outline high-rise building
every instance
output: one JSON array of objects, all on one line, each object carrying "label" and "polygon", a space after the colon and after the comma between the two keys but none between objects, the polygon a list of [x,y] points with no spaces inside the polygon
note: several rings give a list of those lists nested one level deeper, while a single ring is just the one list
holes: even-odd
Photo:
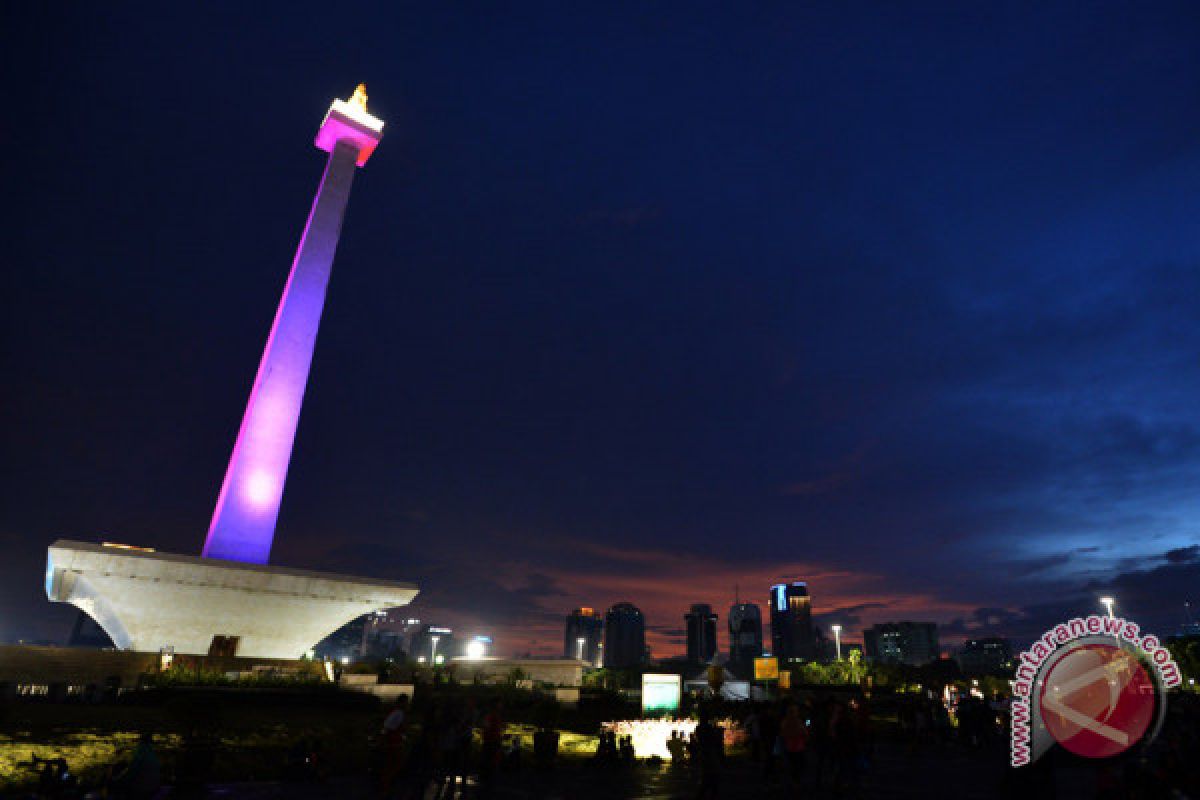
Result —
[{"label": "high-rise building", "polygon": [[384,659],[393,660],[403,657],[406,639],[403,633],[393,630],[381,630],[373,637],[369,639],[366,656],[370,659]]},{"label": "high-rise building", "polygon": [[868,661],[881,664],[896,663],[918,666],[937,660],[939,653],[937,628],[936,623],[901,621],[879,624],[864,630],[864,653]]},{"label": "high-rise building", "polygon": [[763,638],[761,612],[757,605],[748,603],[737,603],[731,607],[728,619],[730,650],[730,662],[736,665],[752,665],[754,659],[762,655],[763,645]]},{"label": "high-rise building", "polygon": [[604,651],[603,666],[607,668],[629,668],[639,666],[645,662],[646,653],[645,642],[645,621],[642,612],[633,604],[626,602],[620,602],[611,607],[606,613],[604,621]]},{"label": "high-rise building", "polygon": [[966,640],[956,657],[962,671],[969,675],[983,675],[999,673],[1009,668],[1012,662],[1012,652],[1010,643],[1007,639],[996,637]]},{"label": "high-rise building", "polygon": [[781,663],[800,661],[814,661],[817,654],[817,646],[811,618],[811,601],[805,581],[772,585],[770,597],[773,655],[779,658]]},{"label": "high-rise building", "polygon": [[563,654],[564,658],[578,659],[598,666],[603,632],[603,618],[589,606],[573,610],[566,618]]},{"label": "high-rise building", "polygon": [[388,610],[379,610],[355,618],[317,643],[313,649],[315,656],[322,659],[326,658],[344,663],[355,662],[378,652],[374,645],[390,620]]},{"label": "high-rise building", "polygon": [[362,615],[347,623],[317,643],[312,650],[318,659],[328,659],[342,663],[358,661],[363,655],[367,638],[368,616]]},{"label": "high-rise building", "polygon": [[437,665],[449,661],[457,652],[454,648],[453,630],[449,628],[426,624],[413,636],[409,654],[410,659],[422,664]]},{"label": "high-rise building", "polygon": [[693,664],[707,664],[712,662],[717,653],[717,624],[718,618],[709,604],[693,604],[689,612],[685,614],[687,659]]}]

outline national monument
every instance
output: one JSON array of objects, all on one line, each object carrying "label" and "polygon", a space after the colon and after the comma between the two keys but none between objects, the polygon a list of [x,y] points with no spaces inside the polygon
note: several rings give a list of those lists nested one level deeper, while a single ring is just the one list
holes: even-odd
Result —
[{"label": "national monument", "polygon": [[367,112],[365,87],[359,86],[349,101],[334,100],[315,138],[316,147],[330,154],[267,340],[200,557],[163,553],[148,548],[59,540],[49,547],[45,582],[50,601],[71,603],[90,615],[122,650],[157,651],[167,648],[181,654],[298,658],[324,636],[362,613],[408,604],[417,593],[416,585],[273,566],[268,562],[331,269],[355,171],[367,162],[382,137],[383,122]]}]

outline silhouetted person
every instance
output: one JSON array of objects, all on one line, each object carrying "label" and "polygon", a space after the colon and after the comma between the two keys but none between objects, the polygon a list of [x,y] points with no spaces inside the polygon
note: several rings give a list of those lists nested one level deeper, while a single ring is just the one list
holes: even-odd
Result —
[{"label": "silhouetted person", "polygon": [[502,766],[503,771],[507,772],[516,773],[520,771],[521,767],[521,756],[520,737],[515,735],[507,737],[503,755]]},{"label": "silhouetted person", "polygon": [[836,793],[854,789],[857,784],[857,763],[859,755],[859,747],[855,722],[847,708],[839,702],[832,708],[830,727],[835,767],[834,786]]},{"label": "silhouetted person", "polygon": [[387,796],[394,791],[405,766],[408,725],[408,696],[400,695],[392,709],[384,720],[381,728],[382,746],[379,789],[382,796]]},{"label": "silhouetted person", "polygon": [[709,712],[701,710],[697,727],[694,733],[694,740],[696,744],[697,766],[700,778],[698,800],[710,800],[718,797],[725,755],[724,748],[724,735],[722,729],[712,723]]},{"label": "silhouetted person", "polygon": [[631,734],[621,738],[619,750],[620,758],[623,763],[631,766],[634,762],[636,756]]},{"label": "silhouetted person", "polygon": [[153,747],[153,736],[144,732],[140,737],[129,765],[114,777],[110,786],[111,796],[123,800],[148,800],[156,794],[161,785],[161,766],[156,752]]},{"label": "silhouetted person", "polygon": [[762,758],[762,746],[760,722],[760,717],[758,711],[753,709],[743,722],[743,728],[746,733],[750,749],[751,760],[756,763]]},{"label": "silhouetted person", "polygon": [[481,732],[482,744],[480,754],[479,768],[480,782],[484,793],[490,795],[494,790],[495,774],[501,758],[501,749],[505,728],[505,724],[501,715],[502,705],[498,700],[491,708],[482,721]]},{"label": "silhouetted person", "polygon": [[667,749],[671,756],[672,764],[672,768],[683,768],[686,764],[686,746],[679,731],[673,730],[670,734],[669,738],[666,744]]},{"label": "silhouetted person", "polygon": [[39,773],[38,790],[37,798],[48,798],[73,797],[76,786],[75,778],[70,774],[66,760],[62,758],[46,759],[40,759],[36,756],[32,756],[31,766],[36,770],[38,763],[43,765]]},{"label": "silhouetted person", "polygon": [[808,739],[808,732],[807,721],[801,716],[799,706],[792,704],[787,707],[784,718],[780,725],[779,739],[783,744],[784,753],[788,769],[789,781],[795,795],[799,795]]},{"label": "silhouetted person", "polygon": [[616,736],[613,731],[609,730],[601,732],[595,757],[595,762],[598,766],[605,767],[610,766],[616,762],[618,755],[616,741]]},{"label": "silhouetted person", "polygon": [[773,780],[777,761],[782,756],[782,746],[779,741],[779,729],[780,721],[774,709],[768,706],[760,713],[758,722],[762,741],[762,749],[764,761],[763,768],[763,776],[769,782]]},{"label": "silhouetted person", "polygon": [[814,776],[814,786],[820,788],[824,780],[824,776],[828,773],[832,784],[836,765],[831,735],[830,720],[832,701],[827,697],[819,699],[809,710],[810,720],[810,748],[815,755]]},{"label": "silhouetted person", "polygon": [[407,767],[405,772],[404,791],[401,796],[407,800],[424,800],[427,787],[437,773],[438,744],[440,739],[440,723],[442,711],[437,705],[430,707],[424,716],[419,735],[414,738],[406,763]]}]

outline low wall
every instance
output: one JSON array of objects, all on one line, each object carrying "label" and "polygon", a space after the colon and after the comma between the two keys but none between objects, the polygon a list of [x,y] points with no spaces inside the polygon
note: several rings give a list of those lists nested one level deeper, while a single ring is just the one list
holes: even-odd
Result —
[{"label": "low wall", "polygon": [[140,675],[158,670],[160,657],[157,653],[140,653],[128,651],[59,647],[16,645],[0,645],[0,683],[25,684],[112,685],[124,687],[136,686]]},{"label": "low wall", "polygon": [[[124,688],[137,687],[141,675],[160,671],[160,654],[109,649],[13,645],[0,645],[0,685],[29,685],[106,686]],[[307,662],[297,660],[196,656],[176,656],[176,662],[224,672],[252,671],[256,667],[276,667],[285,670],[298,668]]]},{"label": "low wall", "polygon": [[414,698],[415,684],[390,684],[380,683],[377,675],[357,674],[343,674],[339,679],[338,684],[339,688],[373,695],[380,698],[385,703],[395,702],[402,695],[407,697],[410,701]]},{"label": "low wall", "polygon": [[483,683],[496,683],[506,681],[517,669],[528,681],[559,687],[576,687],[581,686],[584,662],[573,659],[506,659],[492,658],[476,659],[456,658],[451,661],[459,680],[470,681],[477,678]]}]

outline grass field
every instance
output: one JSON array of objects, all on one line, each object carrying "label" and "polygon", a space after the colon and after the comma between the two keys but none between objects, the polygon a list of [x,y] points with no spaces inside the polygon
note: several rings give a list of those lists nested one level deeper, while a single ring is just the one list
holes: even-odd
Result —
[{"label": "grass field", "polygon": [[[41,758],[65,758],[71,770],[90,786],[102,779],[106,769],[127,759],[142,732],[151,732],[168,776],[172,773],[188,730],[198,730],[211,736],[216,755],[211,780],[218,781],[278,780],[284,776],[289,751],[299,740],[318,741],[328,773],[338,775],[363,773],[368,769],[373,739],[387,710],[382,708],[309,706],[301,702],[264,707],[233,702],[206,707],[171,705],[142,706],[27,703],[8,707],[0,724],[0,795],[35,781],[35,773],[21,765],[35,755]],[[597,736],[560,730],[560,756],[565,759],[583,759],[596,752]],[[519,735],[523,749],[532,754],[533,724],[509,724],[507,733]]]},{"label": "grass field", "polygon": [[300,739],[319,741],[330,770],[351,771],[366,768],[370,738],[379,725],[384,712],[380,709],[307,707],[300,705],[267,708],[229,704],[200,710],[169,705],[151,706],[49,704],[30,703],[8,707],[0,724],[0,790],[8,790],[29,782],[35,774],[21,765],[35,755],[41,758],[65,758],[71,770],[87,782],[97,781],[108,767],[127,758],[141,733],[149,732],[169,774],[180,751],[186,731],[195,730],[210,736],[216,751],[213,780],[277,779],[284,771],[288,750]]}]

